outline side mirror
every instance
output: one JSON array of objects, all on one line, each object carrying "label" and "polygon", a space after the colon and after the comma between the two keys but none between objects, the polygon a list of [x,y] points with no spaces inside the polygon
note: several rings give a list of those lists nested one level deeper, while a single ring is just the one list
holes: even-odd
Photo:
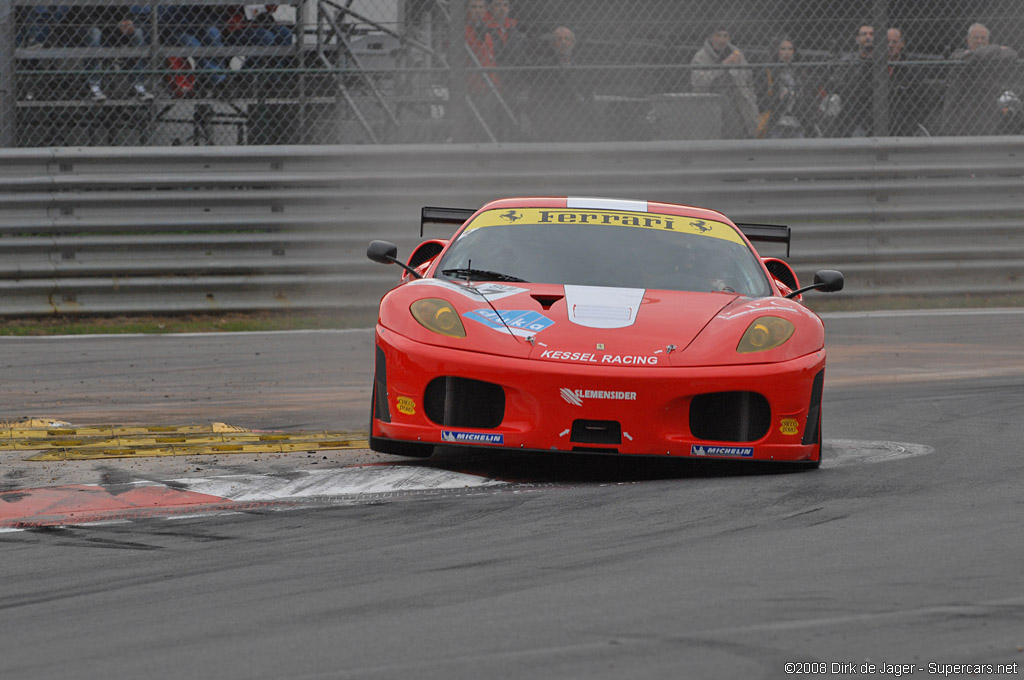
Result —
[{"label": "side mirror", "polygon": [[822,292],[835,292],[843,289],[845,282],[843,274],[835,270],[821,270],[815,273],[814,282],[814,286]]},{"label": "side mirror", "polygon": [[390,242],[379,240],[374,240],[369,245],[367,249],[367,257],[372,261],[384,264],[397,264],[404,269],[415,278],[422,278],[422,276],[412,268],[396,259],[398,251],[397,246]]},{"label": "side mirror", "polygon": [[808,290],[816,289],[825,292],[835,292],[844,289],[844,277],[841,272],[834,270],[819,270],[815,275],[813,284],[801,288],[792,292],[785,297],[792,298]]},{"label": "side mirror", "polygon": [[373,240],[369,245],[367,249],[367,257],[371,260],[383,264],[388,264],[396,262],[398,250],[396,245],[387,241],[377,240]]}]

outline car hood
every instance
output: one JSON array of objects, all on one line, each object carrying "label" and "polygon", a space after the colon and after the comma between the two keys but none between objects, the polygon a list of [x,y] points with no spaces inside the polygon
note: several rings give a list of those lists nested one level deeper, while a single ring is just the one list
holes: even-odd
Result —
[{"label": "car hood", "polygon": [[493,289],[498,293],[487,295],[490,306],[482,305],[461,314],[470,327],[480,324],[502,334],[512,333],[522,341],[531,343],[530,358],[552,361],[614,365],[653,366],[666,363],[666,353],[684,349],[720,312],[738,297],[732,293],[695,293],[588,286],[515,284]]},{"label": "car hood", "polygon": [[687,347],[718,313],[735,299],[736,295],[707,293],[685,293],[664,291],[567,285],[562,287],[564,296],[542,312],[552,323],[546,328],[536,333],[531,358],[560,362],[632,366],[653,366],[667,364],[667,353]]},{"label": "car hood", "polygon": [[[486,282],[466,285],[435,279],[423,279],[401,287],[409,300],[439,286],[450,293],[443,296],[455,303],[467,331],[467,338],[455,342],[430,332],[421,337],[429,343],[486,353],[579,365],[638,367],[699,366],[780,361],[823,348],[824,331],[819,318],[800,304],[780,297],[752,298],[725,292],[692,292],[547,284]],[[756,354],[740,354],[735,351],[741,337],[752,322],[765,315],[786,317],[796,328],[793,338],[779,349]]]}]

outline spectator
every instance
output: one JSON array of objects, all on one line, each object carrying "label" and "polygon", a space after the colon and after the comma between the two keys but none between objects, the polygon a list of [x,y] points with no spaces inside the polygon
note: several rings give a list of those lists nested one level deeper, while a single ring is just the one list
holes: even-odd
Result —
[{"label": "spectator", "polygon": [[480,141],[492,138],[499,120],[499,104],[498,100],[500,85],[498,74],[493,71],[479,71],[496,66],[494,37],[487,27],[487,8],[485,0],[469,0],[467,7],[465,35],[466,44],[469,51],[468,57],[467,94],[480,123],[470,135],[470,141]]},{"label": "spectator", "polygon": [[491,0],[488,6],[488,11],[485,17],[487,28],[491,35],[495,53],[495,59],[498,64],[503,65],[519,60],[517,56],[511,53],[520,49],[519,23],[517,19],[510,17],[510,5],[509,0]]},{"label": "spectator", "polygon": [[18,7],[18,14],[17,23],[20,28],[16,38],[18,44],[30,49],[39,49],[49,44],[52,36],[54,27],[63,22],[69,10],[69,6],[57,5],[48,6],[38,5],[29,7]]},{"label": "spectator", "polygon": [[230,7],[225,34],[229,43],[258,46],[286,46],[292,44],[293,36],[292,30],[288,26],[278,23],[275,17],[279,4],[247,4]]},{"label": "spectator", "polygon": [[[293,41],[293,33],[291,28],[278,22],[276,18],[278,4],[249,4],[229,7],[224,35],[226,44],[268,47],[290,46]],[[267,68],[274,69],[287,68],[289,61],[287,57],[254,57],[246,59],[246,66],[259,69]],[[276,81],[282,79],[282,73],[272,74],[269,80]]]},{"label": "spectator", "polygon": [[[467,17],[465,33],[466,43],[472,55],[469,64],[469,69],[480,68],[491,68],[496,66],[496,52],[493,35],[488,31],[486,19],[487,11],[485,0],[469,0],[467,7]],[[470,74],[468,91],[472,95],[478,95],[488,93],[492,91],[491,87],[500,84],[496,72],[490,71],[485,74],[475,72]]]},{"label": "spectator", "polygon": [[[17,44],[29,50],[38,50],[54,42],[55,32],[67,15],[69,7],[61,5],[43,6],[15,6],[17,31],[16,38]],[[27,100],[34,100],[40,83],[35,77],[18,79],[22,84],[22,97]],[[25,70],[43,70],[46,66],[38,60],[32,59],[25,62]]]},{"label": "spectator", "polygon": [[[141,7],[76,6],[71,8],[69,23],[80,33],[82,41],[86,47],[94,48],[107,47],[146,47],[147,37],[142,25],[144,21],[137,21],[142,14]],[[146,57],[140,56],[128,60],[132,73],[132,88],[134,96],[142,101],[149,101],[154,98],[145,85]],[[106,100],[107,96],[102,88],[103,59],[90,58],[86,62],[86,68],[89,72],[87,81],[90,97],[93,101],[102,102]]]},{"label": "spectator", "polygon": [[[158,9],[158,19],[161,29],[161,41],[167,44],[178,45],[196,48],[201,47],[224,47],[223,36],[220,27],[223,23],[222,8],[214,5],[160,5]],[[208,84],[218,87],[226,84],[227,74],[223,59],[207,57],[196,58],[197,65],[208,77]]]},{"label": "spectator", "polygon": [[720,25],[715,28],[691,61],[692,66],[728,66],[732,68],[697,69],[691,70],[691,81],[694,92],[714,93],[722,96],[722,137],[727,138],[749,138],[755,135],[758,122],[757,98],[754,90],[752,74],[745,57],[730,41],[729,30]]},{"label": "spectator", "polygon": [[893,136],[916,136],[923,129],[924,107],[926,100],[921,75],[921,69],[904,63],[905,40],[901,29],[894,27],[887,30],[889,89],[889,134]]},{"label": "spectator", "polygon": [[812,127],[811,116],[813,93],[807,86],[807,73],[792,66],[797,56],[794,43],[789,37],[782,37],[772,42],[768,57],[778,63],[766,66],[759,81],[759,97],[762,112],[759,121],[758,136],[770,138],[804,138]]},{"label": "spectator", "polygon": [[527,115],[532,138],[538,141],[579,141],[592,138],[594,121],[594,102],[593,91],[584,73],[575,65],[574,58],[576,42],[575,34],[568,27],[558,26],[550,35],[546,50],[542,50],[538,65],[546,67],[535,72],[531,85]]},{"label": "spectator", "polygon": [[1015,120],[1019,115],[1020,101],[1009,87],[1013,73],[1013,67],[1017,59],[1017,52],[1009,47],[990,43],[990,32],[983,24],[975,23],[969,29],[967,35],[967,48],[955,51],[950,57],[962,63],[951,67],[947,81],[947,91],[943,109],[944,131],[952,135],[989,135],[1015,132]]},{"label": "spectator", "polygon": [[[491,0],[485,17],[487,28],[494,50],[494,59],[497,66],[504,67],[521,66],[527,61],[525,36],[520,33],[518,20],[510,17],[510,0]],[[500,96],[503,100],[506,110],[498,110],[497,135],[503,139],[515,139],[517,132],[515,122],[521,114],[526,96],[523,71],[519,70],[512,71],[504,70],[499,74],[501,87]]]},{"label": "spectator", "polygon": [[874,41],[874,27],[865,23],[858,27],[855,39],[856,43],[856,51],[841,54],[837,67],[833,70],[829,83],[828,92],[839,96],[838,109],[831,133],[837,136],[854,137],[865,137],[873,133],[873,102],[872,69]]},{"label": "spectator", "polygon": [[967,45],[966,49],[961,48],[953,53],[952,58],[957,59],[962,59],[966,53],[976,50],[982,47],[988,47],[990,44],[990,32],[987,27],[979,23],[975,23],[969,27],[966,39]]}]

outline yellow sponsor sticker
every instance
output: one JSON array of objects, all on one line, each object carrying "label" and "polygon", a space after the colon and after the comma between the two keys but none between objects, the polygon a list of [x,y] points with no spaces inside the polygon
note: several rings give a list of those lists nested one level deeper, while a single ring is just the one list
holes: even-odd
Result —
[{"label": "yellow sponsor sticker", "polygon": [[413,399],[408,397],[398,397],[397,400],[396,407],[399,412],[406,415],[415,415],[416,411],[415,410],[416,405]]},{"label": "yellow sponsor sticker", "polygon": [[684,216],[642,212],[551,208],[515,208],[484,211],[465,228],[467,232],[478,228],[503,225],[530,224],[582,224],[654,229],[679,233],[701,235],[746,245],[736,229],[725,223]]},{"label": "yellow sponsor sticker", "polygon": [[780,422],[780,432],[784,435],[788,435],[790,436],[798,434],[799,428],[799,423],[797,419],[789,418],[783,418]]}]

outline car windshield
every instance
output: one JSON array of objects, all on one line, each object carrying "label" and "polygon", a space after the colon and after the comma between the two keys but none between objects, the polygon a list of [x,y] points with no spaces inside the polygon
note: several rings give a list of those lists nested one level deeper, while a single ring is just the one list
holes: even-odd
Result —
[{"label": "car windshield", "polygon": [[508,281],[690,291],[727,291],[755,297],[768,296],[772,290],[755,254],[729,224],[678,216],[593,210],[524,208],[486,211],[478,216],[451,245],[436,269],[439,277],[465,281]]}]

